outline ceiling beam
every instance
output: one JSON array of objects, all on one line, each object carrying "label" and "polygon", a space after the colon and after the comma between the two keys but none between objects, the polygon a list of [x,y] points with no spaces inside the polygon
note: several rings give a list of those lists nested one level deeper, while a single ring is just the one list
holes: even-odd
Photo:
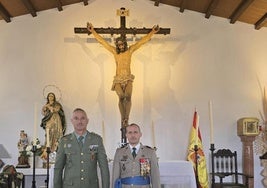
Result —
[{"label": "ceiling beam", "polygon": [[160,0],[155,0],[154,6],[159,6]]},{"label": "ceiling beam", "polygon": [[265,13],[265,15],[255,23],[255,29],[258,30],[265,24],[267,23],[267,13]]},{"label": "ceiling beam", "polygon": [[211,0],[211,1],[206,11],[205,18],[210,18],[210,17],[217,6],[219,1],[220,0]]},{"label": "ceiling beam", "polygon": [[231,16],[229,17],[230,21],[231,24],[232,22],[232,24],[236,22],[237,20],[249,6],[254,0],[243,0],[235,10]]},{"label": "ceiling beam", "polygon": [[10,16],[11,17],[9,13],[8,12],[1,3],[0,1],[0,14],[6,22],[11,22]]},{"label": "ceiling beam", "polygon": [[186,0],[181,0],[180,8],[180,12],[184,12],[185,8]]},{"label": "ceiling beam", "polygon": [[23,2],[25,6],[34,18],[35,17],[37,16],[36,11],[33,5],[30,0],[22,0],[22,2]]},{"label": "ceiling beam", "polygon": [[85,6],[88,5],[88,0],[82,0]]},{"label": "ceiling beam", "polygon": [[56,0],[57,4],[58,11],[62,11],[63,9],[61,0]]}]

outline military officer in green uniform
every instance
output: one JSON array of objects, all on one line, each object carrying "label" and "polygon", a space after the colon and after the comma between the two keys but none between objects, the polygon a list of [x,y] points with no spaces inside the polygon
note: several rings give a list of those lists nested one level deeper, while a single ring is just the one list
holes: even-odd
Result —
[{"label": "military officer in green uniform", "polygon": [[99,165],[101,177],[102,183],[101,181],[102,188],[109,188],[110,184],[110,177],[107,157],[103,143],[102,138],[98,135],[94,133],[87,130],[87,125],[89,121],[85,111],[82,109],[78,108],[73,111],[71,121],[74,127],[74,132],[69,134],[62,137],[59,144],[57,152],[55,165],[54,170],[54,188],[99,188],[99,181],[97,171],[97,165]]},{"label": "military officer in green uniform", "polygon": [[140,143],[140,139],[142,135],[140,128],[137,124],[131,124],[126,127],[126,136],[128,140],[129,144],[121,148],[118,148],[116,151],[113,164],[113,172],[112,183],[115,188],[126,188],[130,187],[141,188],[150,188],[148,187],[156,188],[160,188],[160,182],[159,169],[157,157],[154,149],[147,146],[145,146]]}]

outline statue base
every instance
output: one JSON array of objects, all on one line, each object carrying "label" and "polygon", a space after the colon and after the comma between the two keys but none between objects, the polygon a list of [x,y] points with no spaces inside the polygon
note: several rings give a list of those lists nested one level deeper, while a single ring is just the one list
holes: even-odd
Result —
[{"label": "statue base", "polygon": [[29,157],[27,156],[19,156],[18,159],[18,166],[17,164],[16,168],[30,168],[29,159]]},{"label": "statue base", "polygon": [[51,168],[51,166],[55,163],[49,162],[49,165],[47,165],[47,162],[43,162],[43,166],[41,167],[45,168],[49,167],[47,168]]},{"label": "statue base", "polygon": [[16,164],[16,168],[30,168],[30,165],[28,164],[22,165],[18,164],[17,166]]}]

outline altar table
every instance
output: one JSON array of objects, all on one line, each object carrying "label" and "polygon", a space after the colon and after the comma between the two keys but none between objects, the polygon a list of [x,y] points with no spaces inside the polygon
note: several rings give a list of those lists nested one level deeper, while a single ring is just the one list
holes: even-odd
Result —
[{"label": "altar table", "polygon": [[[161,161],[159,162],[160,176],[160,180],[162,187],[167,188],[196,188],[196,181],[194,172],[192,164],[188,161],[184,161],[178,160],[176,161]],[[53,165],[50,170],[49,184],[49,188],[53,188]],[[112,178],[112,163],[113,162],[109,163],[110,175]],[[112,184],[111,187],[112,188]]]},{"label": "altar table", "polygon": [[[17,172],[23,173],[24,177],[23,181],[22,188],[28,188],[32,187],[32,183],[33,177],[32,179],[33,169],[31,168],[16,168]],[[36,168],[35,171],[35,175],[36,187],[38,188],[45,185],[45,181],[47,178],[47,169],[43,168]]]},{"label": "altar table", "polygon": [[196,188],[196,181],[194,172],[192,164],[188,161],[166,161],[164,162],[159,162],[160,176],[160,180],[162,187],[167,188]]}]

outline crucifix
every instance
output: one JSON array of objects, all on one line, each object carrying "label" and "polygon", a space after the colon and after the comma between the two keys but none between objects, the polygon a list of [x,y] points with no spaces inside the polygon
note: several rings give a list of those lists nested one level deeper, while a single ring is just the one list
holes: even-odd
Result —
[{"label": "crucifix", "polygon": [[[131,74],[131,69],[130,69],[132,53],[145,43],[149,41],[154,34],[170,34],[170,28],[159,28],[157,25],[152,28],[126,28],[126,18],[129,14],[129,11],[122,7],[119,11],[118,9],[116,14],[120,16],[120,28],[114,28],[110,27],[106,28],[94,28],[91,23],[87,23],[87,28],[81,28],[75,27],[74,32],[79,34],[83,33],[88,35],[92,34],[99,43],[114,55],[115,60],[116,64],[116,74],[113,81],[112,90],[116,91],[119,98],[119,107],[121,115],[121,142],[123,146],[127,143],[126,132],[126,127],[128,123],[131,105],[132,85],[135,76]],[[133,34],[134,36],[137,34],[147,34],[134,44],[128,47],[126,38],[126,34]],[[98,34],[111,34],[112,37],[115,34],[120,35],[115,42],[115,47],[110,44],[102,37]]]},{"label": "crucifix", "polygon": [[[129,14],[129,10],[127,10],[123,7],[119,9],[121,10],[117,10],[117,15],[121,16],[120,17],[120,28],[114,28],[110,27],[106,28],[94,28],[97,33],[100,34],[112,34],[110,35],[119,34],[125,37],[127,33],[128,34],[134,34],[132,35],[141,34],[147,34],[151,31],[151,27],[150,29],[148,28],[126,28],[126,16],[130,15]],[[91,33],[87,28],[75,27],[74,30],[75,33],[81,34],[81,33],[90,35]],[[165,34],[170,34],[170,28],[159,28],[159,31],[155,34],[162,34],[167,35]]]}]

